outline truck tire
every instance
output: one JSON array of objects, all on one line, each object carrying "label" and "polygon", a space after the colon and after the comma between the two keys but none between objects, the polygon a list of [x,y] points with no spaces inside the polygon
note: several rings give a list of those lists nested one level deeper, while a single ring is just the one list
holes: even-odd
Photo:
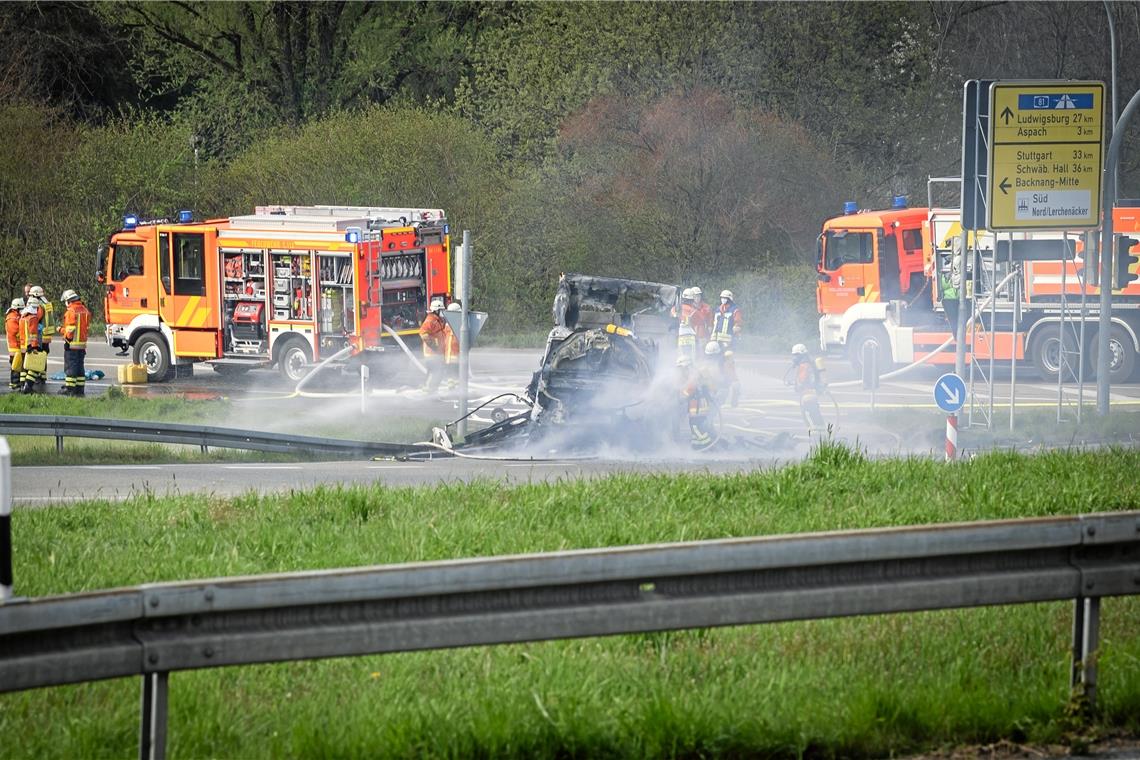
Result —
[{"label": "truck tire", "polygon": [[150,333],[145,335],[135,343],[132,356],[133,363],[146,365],[148,382],[163,382],[169,379],[172,367],[170,353],[164,338],[158,334]]},{"label": "truck tire", "polygon": [[[1136,368],[1137,356],[1133,342],[1128,332],[1118,325],[1113,324],[1110,328],[1109,339],[1109,380],[1110,384],[1124,383],[1130,380]],[[1098,365],[1098,351],[1099,343],[1098,336],[1094,335],[1090,346],[1091,376],[1095,378]]]},{"label": "truck tire", "polygon": [[287,381],[298,382],[308,374],[308,366],[312,360],[311,348],[301,338],[293,337],[288,339],[279,350],[277,364],[282,375]]},{"label": "truck tire", "polygon": [[884,374],[893,368],[890,344],[886,332],[879,326],[867,324],[855,326],[851,333],[847,345],[847,356],[856,373],[861,375],[863,370],[863,353],[865,344],[874,341],[878,346],[877,355],[879,374]]},{"label": "truck tire", "polygon": [[[1033,337],[1029,347],[1029,359],[1045,381],[1057,381],[1060,368],[1060,352],[1062,343],[1056,323],[1040,326]],[[1075,381],[1077,377],[1077,367],[1074,356],[1071,352],[1076,352],[1076,339],[1067,331],[1064,336],[1064,349],[1068,354],[1069,372],[1066,381]]]}]

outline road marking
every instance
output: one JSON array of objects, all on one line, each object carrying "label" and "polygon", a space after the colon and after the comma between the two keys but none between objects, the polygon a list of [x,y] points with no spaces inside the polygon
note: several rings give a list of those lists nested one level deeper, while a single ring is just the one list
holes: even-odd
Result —
[{"label": "road marking", "polygon": [[373,465],[367,466],[367,469],[386,470],[413,469],[422,469],[424,465],[404,465]]},{"label": "road marking", "polygon": [[534,461],[536,462],[514,463],[509,463],[505,464],[505,467],[516,467],[553,466],[578,467],[576,464],[565,462],[560,462]]},{"label": "road marking", "polygon": [[299,470],[304,469],[299,465],[277,465],[255,464],[249,465],[225,465],[223,469],[240,470],[254,469],[257,470]]},{"label": "road marking", "polygon": [[86,465],[88,466],[81,466],[85,469],[98,470],[159,470],[164,469],[165,465]]}]

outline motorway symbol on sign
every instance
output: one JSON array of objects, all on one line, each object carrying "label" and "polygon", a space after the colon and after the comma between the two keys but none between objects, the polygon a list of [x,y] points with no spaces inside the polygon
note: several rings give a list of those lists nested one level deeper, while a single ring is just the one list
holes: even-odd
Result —
[{"label": "motorway symbol on sign", "polygon": [[966,390],[964,380],[955,373],[946,373],[937,380],[934,387],[934,394],[935,402],[942,411],[952,414],[961,409],[965,402]]},{"label": "motorway symbol on sign", "polygon": [[987,228],[999,231],[1030,229],[1065,229],[1096,228],[1100,222],[1100,185],[1103,167],[1103,82],[996,82],[990,86],[990,113],[997,116],[989,121],[989,146]]}]

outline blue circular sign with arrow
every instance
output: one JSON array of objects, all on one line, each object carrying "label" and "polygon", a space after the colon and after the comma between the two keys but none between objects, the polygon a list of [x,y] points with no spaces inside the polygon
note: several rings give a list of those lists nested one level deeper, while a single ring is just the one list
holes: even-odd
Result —
[{"label": "blue circular sign with arrow", "polygon": [[941,410],[949,414],[959,411],[965,403],[966,389],[963,379],[955,373],[947,373],[938,378],[934,386],[934,394],[935,402]]}]

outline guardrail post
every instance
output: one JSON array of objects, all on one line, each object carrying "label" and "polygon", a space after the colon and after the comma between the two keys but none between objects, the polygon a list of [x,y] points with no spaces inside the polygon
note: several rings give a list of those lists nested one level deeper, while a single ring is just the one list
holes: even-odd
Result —
[{"label": "guardrail post", "polygon": [[56,454],[62,454],[64,448],[63,444],[64,436],[58,432],[55,437],[56,449]]},{"label": "guardrail post", "polygon": [[0,604],[12,596],[13,577],[12,562],[11,517],[11,500],[10,451],[6,438],[0,437]]},{"label": "guardrail post", "polygon": [[143,674],[142,684],[139,753],[140,760],[164,760],[165,754],[167,721],[168,671]]},{"label": "guardrail post", "polygon": [[1073,641],[1071,684],[1071,689],[1075,690],[1080,689],[1083,699],[1083,708],[1090,713],[1095,711],[1097,691],[1097,661],[1099,638],[1100,597],[1089,597],[1075,599],[1074,610]]}]

